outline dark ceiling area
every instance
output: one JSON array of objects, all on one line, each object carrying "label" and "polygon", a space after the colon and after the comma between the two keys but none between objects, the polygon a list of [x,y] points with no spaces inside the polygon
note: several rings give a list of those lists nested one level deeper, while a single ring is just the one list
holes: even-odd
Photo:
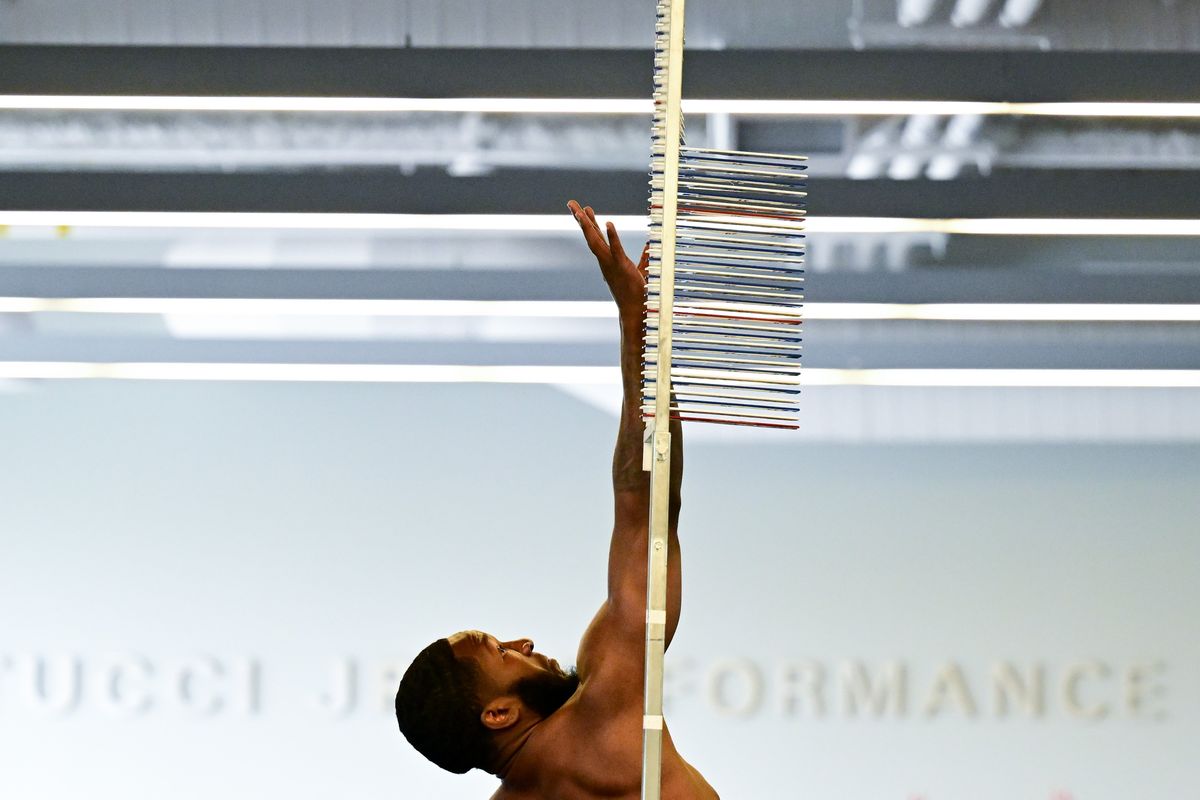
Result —
[{"label": "dark ceiling area", "polygon": [[[607,299],[563,213],[569,197],[623,221],[627,246],[640,248],[646,210],[653,19],[647,3],[617,0],[602,9],[526,0],[524,15],[503,15],[492,2],[381,5],[349,0],[290,16],[255,0],[225,9],[125,0],[70,24],[32,3],[0,4],[0,320],[0,362],[152,362],[207,363],[604,365],[612,336],[589,309]],[[809,155],[809,326],[804,361],[813,369],[1188,371],[1200,365],[1200,12],[1188,3],[862,0],[810,4],[765,0],[738,4],[689,2],[685,97],[689,145]],[[365,306],[334,315],[272,305],[178,311],[184,302],[483,303],[466,316]],[[562,319],[486,311],[506,302],[564,304]],[[145,214],[135,222],[96,222],[80,212]],[[925,313],[939,304],[956,307],[950,317]],[[984,389],[959,401],[986,403]],[[220,223],[184,217],[224,214]]]},{"label": "dark ceiling area", "polygon": [[[652,51],[631,49],[381,48],[24,46],[0,46],[0,92],[11,94],[123,94],[134,95],[378,97],[532,97],[623,98],[646,96],[652,67]],[[1000,102],[1195,102],[1200,68],[1192,54],[1172,52],[1072,52],[884,49],[860,50],[697,50],[688,52],[687,97],[698,99],[788,99],[945,100]]]}]

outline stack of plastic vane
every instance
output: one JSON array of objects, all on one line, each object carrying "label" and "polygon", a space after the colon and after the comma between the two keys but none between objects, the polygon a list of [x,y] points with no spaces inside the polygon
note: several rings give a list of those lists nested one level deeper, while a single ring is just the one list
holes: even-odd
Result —
[{"label": "stack of plastic vane", "polygon": [[[806,159],[800,156],[689,148],[680,143],[676,203],[671,351],[672,419],[779,428],[796,428],[801,363]],[[655,119],[652,133],[650,253],[643,375],[643,418],[653,418],[658,387],[656,380],[662,286],[664,198],[666,107],[661,83],[668,25],[660,8],[655,78]]]}]

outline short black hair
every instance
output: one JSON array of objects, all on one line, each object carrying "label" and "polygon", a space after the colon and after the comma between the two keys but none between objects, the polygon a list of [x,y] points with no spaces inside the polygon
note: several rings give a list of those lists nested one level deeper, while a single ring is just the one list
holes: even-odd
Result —
[{"label": "short black hair", "polygon": [[400,730],[411,745],[434,764],[452,773],[463,774],[474,768],[484,768],[491,751],[491,739],[481,720],[483,708],[478,696],[478,667],[472,660],[456,658],[448,639],[442,638],[432,643],[417,655],[402,677],[396,696],[395,707]]}]

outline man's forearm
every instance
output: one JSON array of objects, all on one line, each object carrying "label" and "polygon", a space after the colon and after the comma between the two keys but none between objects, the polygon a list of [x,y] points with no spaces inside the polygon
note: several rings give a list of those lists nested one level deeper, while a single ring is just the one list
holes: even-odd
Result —
[{"label": "man's forearm", "polygon": [[[649,474],[642,469],[642,460],[644,425],[641,410],[643,391],[642,361],[644,326],[642,316],[621,316],[621,367],[623,390],[623,404],[613,467],[613,481],[615,490],[636,491],[649,495]],[[672,445],[670,493],[670,526],[673,531],[676,527],[680,505],[681,484],[683,465],[683,440],[681,422],[673,419],[670,423]],[[670,403],[676,402],[673,391]]]},{"label": "man's forearm", "polygon": [[641,316],[623,315],[620,320],[621,340],[620,362],[623,391],[623,401],[613,465],[613,478],[614,490],[649,493],[649,475],[642,469],[643,425],[641,411],[642,383],[642,347],[643,325]]},{"label": "man's forearm", "polygon": [[[620,637],[635,653],[641,650],[636,642],[644,626],[647,580],[646,562],[651,498],[651,475],[642,469],[644,424],[642,416],[644,319],[650,246],[643,249],[641,260],[636,264],[626,256],[614,225],[607,224],[607,240],[590,207],[581,207],[573,200],[568,205],[596,259],[617,308],[621,334],[620,361],[623,400],[612,470],[615,504],[613,533],[609,550],[608,581],[609,598],[586,638],[596,630]],[[678,622],[682,590],[679,541],[676,535],[682,470],[682,436],[680,423],[671,421],[672,459],[669,492],[669,549],[667,591],[667,639],[668,643]]]}]

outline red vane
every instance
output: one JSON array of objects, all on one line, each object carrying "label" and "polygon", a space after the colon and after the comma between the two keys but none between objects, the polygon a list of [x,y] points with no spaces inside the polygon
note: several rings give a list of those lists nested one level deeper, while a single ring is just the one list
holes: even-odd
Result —
[{"label": "red vane", "polygon": [[[673,414],[668,419],[682,421],[692,421],[731,425],[780,429],[797,430],[801,427],[797,424],[791,424],[756,422],[752,422],[702,417],[681,416]],[[643,413],[643,419],[651,419],[656,415],[650,412]]]}]

